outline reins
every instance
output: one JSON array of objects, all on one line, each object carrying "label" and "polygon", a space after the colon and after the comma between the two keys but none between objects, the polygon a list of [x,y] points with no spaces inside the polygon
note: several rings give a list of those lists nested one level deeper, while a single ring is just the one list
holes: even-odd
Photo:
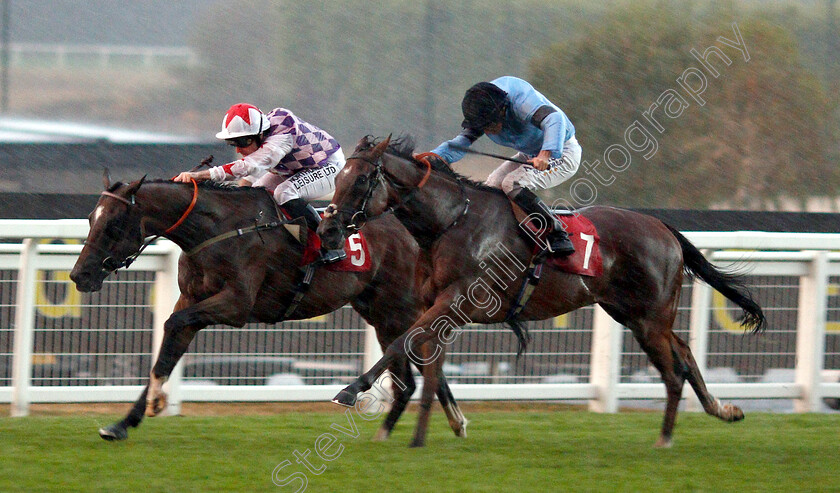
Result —
[{"label": "reins", "polygon": [[180,218],[171,226],[164,231],[164,235],[169,234],[182,224],[192,211],[196,205],[198,194],[198,189],[197,180],[191,179],[193,186],[193,196],[190,204],[186,210]]},{"label": "reins", "polygon": [[496,154],[479,151],[466,147],[455,144],[450,144],[450,147],[456,150],[472,154],[490,157],[504,161],[509,161],[521,164],[532,165],[534,164],[529,162],[528,161]]}]

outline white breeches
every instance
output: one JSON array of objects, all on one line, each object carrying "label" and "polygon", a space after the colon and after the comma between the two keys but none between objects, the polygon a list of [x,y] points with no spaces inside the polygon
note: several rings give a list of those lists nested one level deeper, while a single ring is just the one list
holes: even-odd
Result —
[{"label": "white breeches", "polygon": [[[568,179],[575,174],[579,167],[582,153],[581,148],[574,135],[565,142],[562,157],[554,162],[546,171],[539,171],[532,166],[510,161],[506,161],[490,174],[485,183],[489,186],[502,189],[507,195],[520,188],[527,188],[533,190],[540,190],[555,187]],[[522,153],[517,153],[513,158],[526,160],[530,157]]]},{"label": "white breeches", "polygon": [[288,176],[271,173],[267,173],[254,182],[253,186],[263,186],[273,193],[275,201],[281,205],[291,200],[299,198],[308,201],[321,197],[334,191],[335,185],[334,181],[338,173],[345,166],[345,156],[340,148],[328,158],[325,166],[318,168],[311,168],[300,171]]}]

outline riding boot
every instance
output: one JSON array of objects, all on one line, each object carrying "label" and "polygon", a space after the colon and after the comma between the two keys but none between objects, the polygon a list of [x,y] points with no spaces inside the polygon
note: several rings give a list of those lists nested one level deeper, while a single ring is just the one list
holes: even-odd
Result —
[{"label": "riding boot", "polygon": [[[312,205],[307,203],[302,199],[298,198],[286,202],[282,205],[293,218],[300,217],[304,218],[309,228],[315,233],[321,220],[321,217]],[[329,250],[321,247],[321,257],[320,262],[324,264],[331,264],[342,260],[347,257],[346,253],[342,248]]]},{"label": "riding boot", "polygon": [[522,187],[511,199],[517,205],[528,215],[535,214],[539,215],[549,227],[549,232],[547,236],[547,248],[550,253],[559,256],[569,256],[575,252],[574,247],[562,224],[539,197],[530,190]]}]

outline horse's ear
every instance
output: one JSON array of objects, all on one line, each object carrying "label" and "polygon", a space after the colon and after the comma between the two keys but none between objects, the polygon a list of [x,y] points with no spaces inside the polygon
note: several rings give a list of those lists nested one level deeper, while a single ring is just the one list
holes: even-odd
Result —
[{"label": "horse's ear", "polygon": [[366,149],[370,148],[370,137],[369,135],[365,135],[359,140],[355,149],[356,152]]},{"label": "horse's ear", "polygon": [[109,170],[107,167],[103,167],[103,185],[105,190],[109,189],[111,185],[111,179]]},{"label": "horse's ear", "polygon": [[381,142],[375,146],[373,150],[376,156],[381,156],[387,149],[390,143],[391,137],[389,133],[389,136]]},{"label": "horse's ear", "polygon": [[139,180],[129,185],[129,187],[127,191],[127,196],[131,196],[135,195],[138,190],[145,180],[147,175],[145,175]]}]

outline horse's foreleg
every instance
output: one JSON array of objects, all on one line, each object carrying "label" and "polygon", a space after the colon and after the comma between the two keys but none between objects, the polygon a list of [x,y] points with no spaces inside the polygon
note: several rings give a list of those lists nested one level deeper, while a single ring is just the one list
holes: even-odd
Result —
[{"label": "horse's foreleg", "polygon": [[151,371],[147,397],[146,416],[156,416],[166,407],[167,396],[162,387],[198,331],[211,324],[222,323],[241,326],[247,314],[243,312],[245,307],[252,306],[243,301],[239,295],[232,290],[226,290],[193,305],[182,295],[176,304],[175,310],[164,325],[164,336],[156,362]]},{"label": "horse's foreleg", "polygon": [[382,425],[374,437],[374,441],[383,441],[388,438],[411,398],[416,389],[416,385],[410,368],[408,358],[395,361],[390,370],[395,377],[406,387],[404,389],[397,385],[391,385],[394,393],[394,401],[392,402],[391,409],[388,414]]},{"label": "horse's foreleg", "polygon": [[[409,358],[418,365],[425,365],[431,363],[441,355],[445,346],[441,339],[444,335],[445,330],[433,330],[435,323],[443,319],[454,320],[460,319],[452,316],[453,311],[450,305],[454,296],[442,296],[437,297],[434,305],[421,316],[412,326],[413,328],[402,335],[389,345],[382,358],[367,371],[333,398],[333,402],[349,407],[355,405],[358,393],[368,391],[373,384],[396,359],[405,357]],[[432,341],[431,347],[432,355],[428,358],[419,358],[418,349],[428,341]]]},{"label": "horse's foreleg", "polygon": [[150,382],[148,388],[146,410],[146,415],[150,417],[156,416],[166,408],[167,402],[167,394],[163,390],[162,386],[168,379],[174,368],[185,352],[198,331],[204,327],[190,326],[174,326],[165,328],[165,333],[157,360],[150,373]]},{"label": "horse's foreleg", "polygon": [[99,433],[100,437],[108,441],[123,440],[127,439],[128,435],[127,431],[129,427],[137,427],[143,419],[144,413],[146,406],[146,397],[148,392],[149,386],[147,385],[142,392],[138,399],[124,419],[118,422],[99,429]]}]

